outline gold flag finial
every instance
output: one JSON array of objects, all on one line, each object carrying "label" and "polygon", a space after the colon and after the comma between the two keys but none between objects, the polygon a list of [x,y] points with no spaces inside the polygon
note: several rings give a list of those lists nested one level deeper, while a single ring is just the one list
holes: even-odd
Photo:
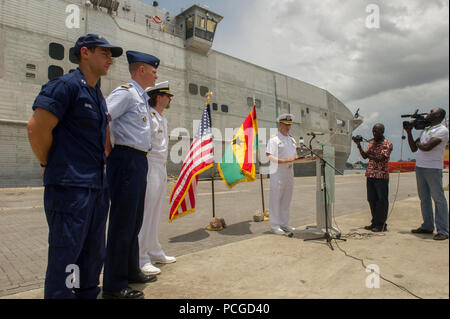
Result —
[{"label": "gold flag finial", "polygon": [[207,101],[206,105],[210,104],[210,99],[213,94],[211,91],[209,91],[204,95],[207,97]]}]

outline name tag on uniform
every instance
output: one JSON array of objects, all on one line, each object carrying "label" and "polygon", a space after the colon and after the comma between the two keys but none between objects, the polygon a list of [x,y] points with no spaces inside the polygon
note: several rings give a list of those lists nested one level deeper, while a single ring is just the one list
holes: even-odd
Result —
[{"label": "name tag on uniform", "polygon": [[158,133],[162,133],[164,131],[160,129],[159,128]]}]

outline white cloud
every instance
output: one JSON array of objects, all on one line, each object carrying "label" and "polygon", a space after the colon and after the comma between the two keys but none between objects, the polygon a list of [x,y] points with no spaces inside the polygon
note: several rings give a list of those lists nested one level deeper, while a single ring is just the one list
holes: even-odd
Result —
[{"label": "white cloud", "polygon": [[[224,16],[224,20],[219,24],[213,47],[214,49],[238,58],[307,82],[327,90],[354,111],[359,108],[366,121],[355,133],[370,137],[373,124],[380,122],[386,125],[386,135],[394,144],[394,157],[399,156],[401,128],[401,114],[413,113],[418,107],[425,112],[435,106],[443,106],[448,112],[449,84],[449,0],[376,0],[324,0],[320,1],[300,0],[248,0],[204,1],[199,4],[208,4],[210,9]],[[380,7],[380,29],[370,29],[365,26],[367,15],[366,6],[373,3]]]},{"label": "white cloud", "polygon": [[244,6],[247,14],[241,16],[245,19],[238,22],[241,27],[241,33],[233,35],[236,40],[216,45],[217,49],[240,58],[300,79],[326,89],[344,101],[364,98],[388,90],[423,84],[448,77],[448,1],[430,1],[425,3],[419,0],[378,1],[382,20],[380,29],[369,29],[364,26],[367,15],[366,6],[372,1],[338,1],[334,0],[312,1],[278,0],[279,1],[259,0],[260,1],[242,1],[252,6]]}]

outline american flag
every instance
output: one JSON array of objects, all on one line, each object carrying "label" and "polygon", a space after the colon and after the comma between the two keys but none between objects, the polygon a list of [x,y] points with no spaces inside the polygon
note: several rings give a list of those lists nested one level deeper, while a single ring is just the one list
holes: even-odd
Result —
[{"label": "american flag", "polygon": [[183,163],[178,179],[172,190],[170,198],[170,209],[169,222],[176,218],[181,217],[187,214],[195,212],[195,203],[196,189],[198,181],[198,174],[212,167],[213,165],[213,148],[211,126],[211,120],[210,105],[208,102],[203,114],[200,125],[191,145],[186,158]]}]

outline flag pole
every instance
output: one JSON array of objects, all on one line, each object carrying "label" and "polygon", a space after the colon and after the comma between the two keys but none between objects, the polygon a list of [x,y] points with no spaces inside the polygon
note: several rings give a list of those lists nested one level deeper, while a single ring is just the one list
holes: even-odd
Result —
[{"label": "flag pole", "polygon": [[[261,189],[261,193],[262,203],[263,215],[265,212],[264,196],[263,183],[263,177],[261,171],[261,163],[258,158],[259,169],[260,179]],[[259,149],[258,151],[258,157],[259,155]]]},{"label": "flag pole", "polygon": [[[259,146],[257,149],[257,154],[258,164],[260,179],[261,194],[262,206],[262,215],[265,221],[267,217],[266,215],[265,204],[264,196],[263,179],[263,175],[261,172],[261,163],[259,155],[260,153]],[[253,96],[253,106],[256,110],[256,105],[255,96]],[[259,139],[259,136],[258,137]]]},{"label": "flag pole", "polygon": [[[215,202],[214,183],[214,163],[213,166],[211,168],[211,178],[212,196],[212,206],[213,218],[215,218]],[[209,105],[210,107],[210,99],[213,94],[210,90],[206,95],[207,99],[207,101],[206,105]],[[214,147],[213,149],[213,155],[214,153]],[[212,128],[212,124],[211,122],[211,126]]]},{"label": "flag pole", "polygon": [[[206,226],[205,229],[211,231],[219,231],[226,227],[226,226],[225,222],[223,218],[216,218],[215,213],[215,201],[214,180],[215,182],[214,173],[214,164],[211,168],[211,179],[212,195],[212,199],[213,217],[209,225]],[[210,99],[213,94],[210,90],[206,95],[207,99],[207,101],[206,105],[210,105]],[[214,146],[213,148],[213,155],[214,153]],[[212,120],[211,122],[211,128],[212,126]]]},{"label": "flag pole", "polygon": [[213,218],[215,218],[215,203],[214,186],[214,166],[212,166],[211,169],[211,179],[212,185],[211,183],[212,187],[212,200],[213,214]]}]

